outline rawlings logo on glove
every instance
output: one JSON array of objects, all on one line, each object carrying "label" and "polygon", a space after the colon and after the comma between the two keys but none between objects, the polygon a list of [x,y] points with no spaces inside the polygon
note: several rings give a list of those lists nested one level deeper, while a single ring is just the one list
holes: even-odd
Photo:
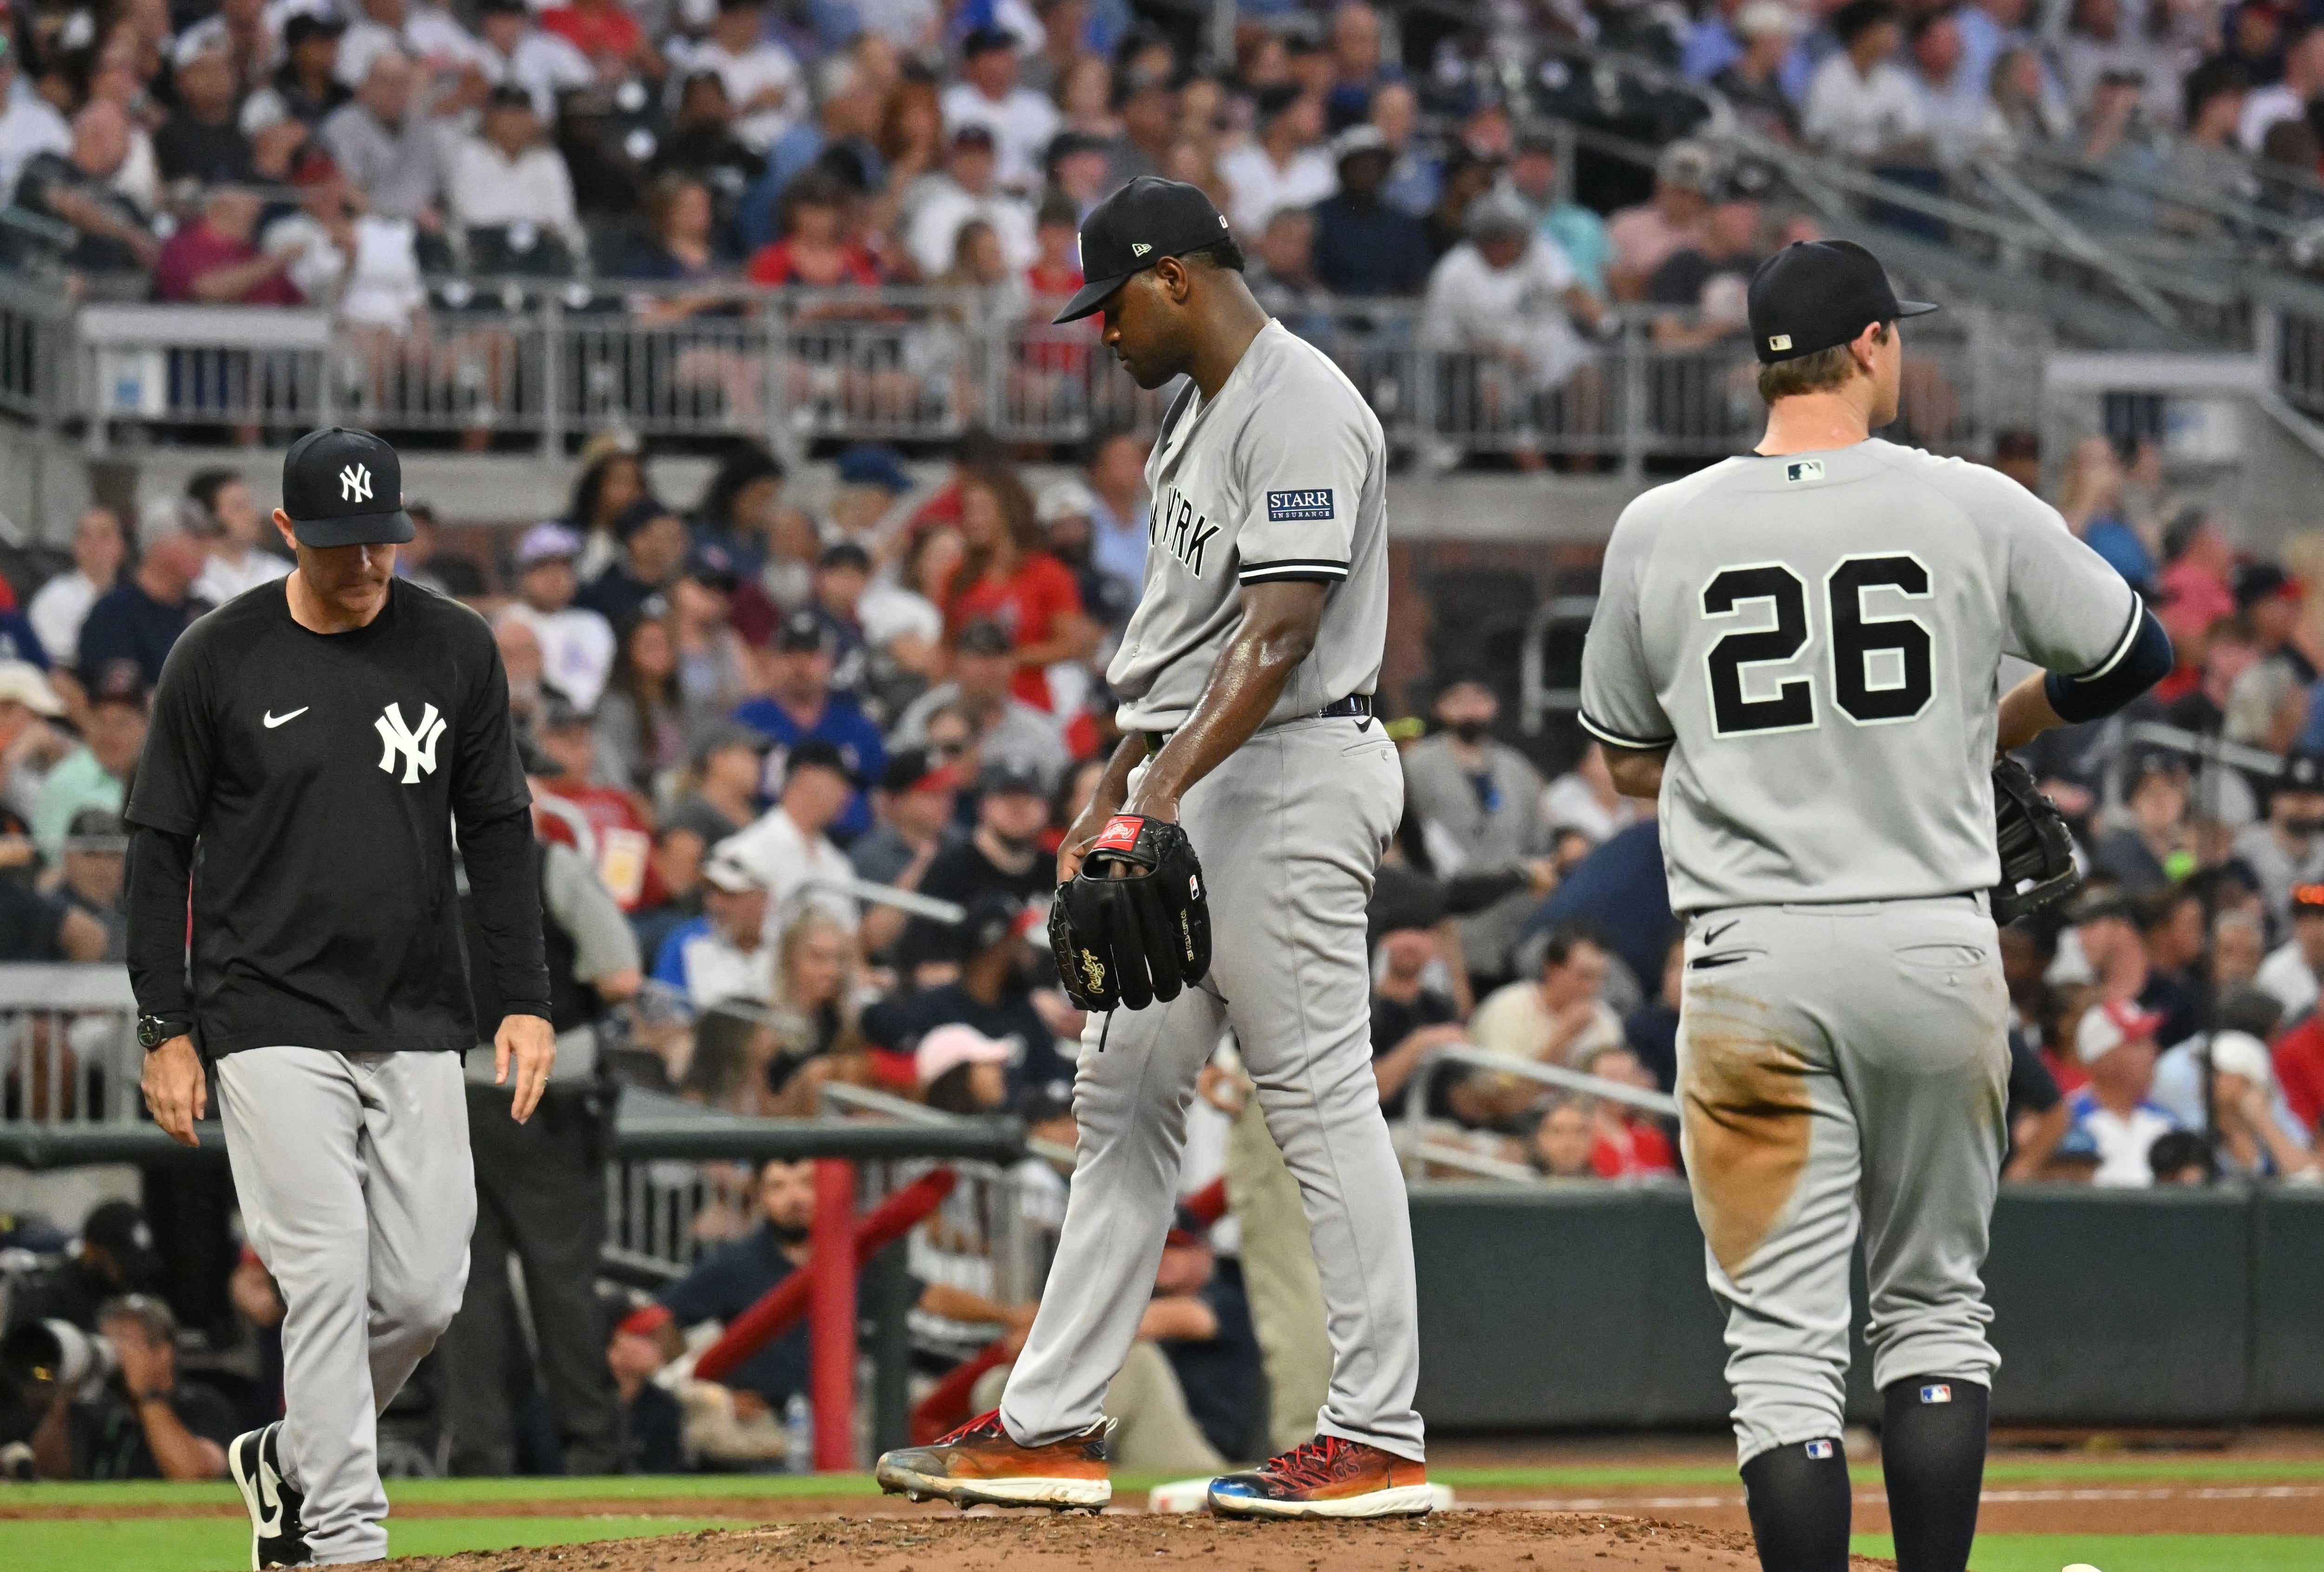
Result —
[{"label": "rawlings logo on glove", "polygon": [[1050,938],[1061,980],[1072,1002],[1084,1010],[1141,1009],[1157,1000],[1167,1002],[1206,976],[1211,954],[1210,927],[1196,855],[1182,828],[1174,823],[1137,815],[1117,814],[1093,843],[1078,874],[1060,890],[1050,910]]}]

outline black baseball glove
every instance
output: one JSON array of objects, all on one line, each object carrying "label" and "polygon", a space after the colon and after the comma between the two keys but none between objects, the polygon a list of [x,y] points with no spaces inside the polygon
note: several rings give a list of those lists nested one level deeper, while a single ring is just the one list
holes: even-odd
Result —
[{"label": "black baseball glove", "polygon": [[2068,898],[2082,882],[2074,864],[2070,834],[2061,813],[2022,764],[2006,755],[1996,762],[1992,769],[1998,850],[2003,875],[1990,895],[1993,920],[2002,925]]},{"label": "black baseball glove", "polygon": [[1142,1009],[1156,1000],[1168,1001],[1206,975],[1212,952],[1206,896],[1196,855],[1182,828],[1167,820],[1116,814],[1093,845],[1075,877],[1060,889],[1050,911],[1049,934],[1061,979],[1070,998],[1083,1010]]}]

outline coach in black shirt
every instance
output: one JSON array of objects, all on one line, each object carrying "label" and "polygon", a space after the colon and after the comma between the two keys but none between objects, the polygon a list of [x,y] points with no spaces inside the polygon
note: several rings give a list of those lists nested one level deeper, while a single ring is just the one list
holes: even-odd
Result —
[{"label": "coach in black shirt", "polygon": [[515,752],[504,673],[491,630],[472,610],[394,576],[395,543],[411,539],[394,451],[368,433],[335,430],[303,437],[288,454],[277,526],[299,556],[294,572],[198,620],[168,654],[131,800],[129,958],[148,1055],[143,1087],[157,1123],[189,1145],[205,1103],[201,1059],[211,1061],[242,1214],[253,1245],[282,1290],[286,1419],[234,1441],[227,1461],[254,1518],[263,1564],[374,1560],[387,1553],[374,1421],[460,1305],[475,1208],[461,1055],[480,1038],[470,1007],[454,867],[454,826],[470,880],[481,955],[506,1015],[490,1030],[499,1076],[515,1075],[513,1116],[530,1116],[554,1058],[528,788]]}]

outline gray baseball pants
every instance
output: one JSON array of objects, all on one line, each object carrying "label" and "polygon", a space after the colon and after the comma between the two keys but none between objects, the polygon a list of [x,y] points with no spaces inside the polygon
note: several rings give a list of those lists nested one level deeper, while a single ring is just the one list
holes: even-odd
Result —
[{"label": "gray baseball pants", "polygon": [[1150,1297],[1180,1174],[1186,1108],[1223,1024],[1232,1026],[1270,1131],[1299,1185],[1327,1306],[1334,1368],[1316,1429],[1417,1460],[1425,1455],[1424,1426],[1413,1404],[1418,1362],[1415,1282],[1407,1200],[1371,1074],[1365,911],[1376,869],[1400,818],[1403,791],[1397,754],[1377,721],[1296,720],[1259,733],[1183,799],[1183,821],[1203,865],[1214,939],[1209,976],[1169,1003],[1093,1019],[1084,1034],[1074,1085],[1079,1156],[1043,1302],[1000,1405],[1005,1428],[1019,1444],[1040,1444],[1095,1424]]},{"label": "gray baseball pants", "polygon": [[1977,898],[1957,897],[1884,902],[1725,908],[1690,920],[1678,1049],[1683,1143],[1712,1290],[1728,1308],[1728,1367],[1740,1463],[1775,1447],[1840,1435],[1849,1349],[1850,1258],[1860,1226],[1865,1240],[1870,1302],[1868,1336],[1877,1388],[1913,1376],[1954,1376],[1989,1385],[2000,1359],[1988,1342],[1981,1273],[2006,1137],[2006,998],[1994,924]]},{"label": "gray baseball pants", "polygon": [[347,1054],[296,1047],[263,1047],[225,1055],[215,1067],[220,1107],[246,1236],[282,1291],[285,1410],[281,1450],[286,1478],[305,1493],[304,1524],[316,1565],[380,1560],[387,1555],[386,1500],[378,1472],[376,1420],[461,1305],[475,1208],[462,1060],[452,1053]]}]

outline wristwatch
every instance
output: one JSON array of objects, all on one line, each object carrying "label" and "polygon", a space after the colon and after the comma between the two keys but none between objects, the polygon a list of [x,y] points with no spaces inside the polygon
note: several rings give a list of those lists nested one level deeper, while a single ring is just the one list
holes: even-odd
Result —
[{"label": "wristwatch", "polygon": [[190,1023],[180,1018],[142,1014],[137,1022],[136,1036],[141,1048],[149,1054],[174,1038],[187,1035],[190,1029]]}]

